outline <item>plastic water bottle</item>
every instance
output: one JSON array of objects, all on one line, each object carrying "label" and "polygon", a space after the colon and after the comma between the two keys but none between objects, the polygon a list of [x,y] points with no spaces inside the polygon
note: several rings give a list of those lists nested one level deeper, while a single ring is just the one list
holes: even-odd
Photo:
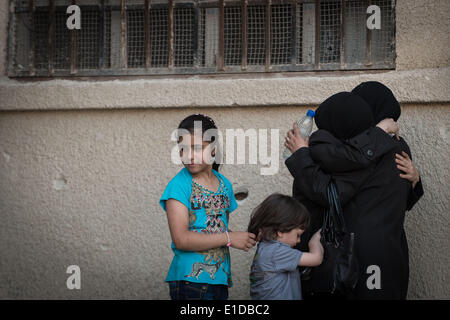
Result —
[{"label": "plastic water bottle", "polygon": [[[300,134],[301,135],[303,139],[305,139],[310,136],[313,126],[313,118],[315,114],[316,113],[312,110],[308,110],[305,116],[298,121],[297,124]],[[284,153],[283,151],[283,156],[285,160],[291,156],[292,154],[289,149],[285,148]]]}]

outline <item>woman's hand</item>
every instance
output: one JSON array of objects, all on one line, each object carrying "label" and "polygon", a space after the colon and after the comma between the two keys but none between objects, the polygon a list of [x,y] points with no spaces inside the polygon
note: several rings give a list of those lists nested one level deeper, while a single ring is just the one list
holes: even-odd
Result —
[{"label": "woman's hand", "polygon": [[287,148],[293,153],[299,149],[303,147],[308,147],[309,145],[309,137],[304,140],[300,134],[297,124],[298,123],[294,123],[293,125],[293,129],[289,130],[289,131],[285,139],[285,147]]},{"label": "woman's hand", "polygon": [[243,232],[237,231],[239,232],[231,232],[229,233],[231,244],[232,247],[238,249],[242,250],[247,251],[251,248],[256,244],[256,242],[255,238],[256,238],[255,234],[247,232]]},{"label": "woman's hand", "polygon": [[413,189],[417,183],[420,179],[419,173],[418,171],[414,166],[411,160],[406,152],[402,151],[402,155],[396,154],[396,158],[395,160],[397,164],[397,168],[402,171],[404,172],[404,174],[400,174],[400,177],[408,180],[412,183]]},{"label": "woman's hand", "polygon": [[380,128],[388,134],[395,134],[395,135],[398,141],[399,139],[399,128],[396,122],[391,118],[386,118],[378,123],[376,126]]}]

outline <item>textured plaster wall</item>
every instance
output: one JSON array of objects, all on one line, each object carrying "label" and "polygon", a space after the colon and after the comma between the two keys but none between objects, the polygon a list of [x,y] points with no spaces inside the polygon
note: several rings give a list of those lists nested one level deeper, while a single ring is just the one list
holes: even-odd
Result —
[{"label": "textured plaster wall", "polygon": [[[411,146],[415,162],[422,174],[426,195],[407,216],[406,226],[410,247],[410,298],[450,298],[449,228],[450,224],[449,192],[450,82],[448,1],[397,0],[397,71],[377,73],[350,73],[274,75],[266,79],[260,76],[235,79],[216,79],[193,77],[185,80],[89,81],[70,81],[20,82],[0,76],[0,298],[168,298],[168,291],[163,281],[172,256],[166,216],[157,203],[165,185],[182,167],[170,163],[170,133],[184,116],[201,111],[211,115],[222,130],[229,128],[280,128],[279,145],[281,150],[284,135],[290,124],[306,111],[305,105],[315,105],[331,94],[341,90],[348,90],[361,81],[380,80],[389,85],[402,103],[401,131]],[[231,229],[245,229],[251,210],[270,193],[277,191],[290,194],[292,179],[280,159],[280,171],[274,176],[260,176],[261,165],[225,165],[221,171],[233,182],[234,187],[247,186],[250,195],[231,217]],[[235,285],[230,292],[230,298],[248,298],[248,271],[254,251],[247,253],[232,250],[232,268]],[[0,1],[0,74],[4,74],[6,64],[8,1]],[[67,290],[66,285],[66,267],[73,264],[81,267],[81,290]]]},{"label": "textured plaster wall", "polygon": [[446,0],[434,0],[430,1],[416,0],[397,0],[396,15],[396,51],[397,55],[396,64],[397,70],[450,66],[450,57],[449,53],[450,41],[449,33],[450,29],[450,1]]},{"label": "textured plaster wall", "polygon": [[[170,152],[174,143],[170,141],[170,134],[183,117],[196,111],[192,109],[67,112],[5,112],[0,115],[0,244],[0,298],[168,298],[168,290],[163,281],[172,256],[166,216],[157,203],[166,183],[182,168],[170,162]],[[449,104],[424,106],[414,105],[404,106],[400,123],[402,134],[410,144],[415,162],[422,174],[426,195],[407,216],[406,226],[410,247],[411,272],[409,298],[449,298],[450,263],[448,254],[450,247],[448,232],[450,217],[448,182],[450,178],[448,168],[450,128]],[[260,176],[261,165],[225,165],[221,170],[231,181],[234,187],[247,186],[250,195],[231,216],[231,230],[241,230],[246,227],[251,210],[268,195],[275,191],[290,194],[292,179],[282,163],[278,174],[271,176]],[[203,110],[217,120],[219,128],[280,128],[280,149],[289,123],[305,112],[303,107],[240,108],[212,108]],[[248,298],[248,273],[254,251],[247,253],[232,250],[232,268],[235,285],[230,292],[230,299]],[[66,267],[73,264],[80,265],[82,275],[81,290],[70,291],[66,287]]]},{"label": "textured plaster wall", "polygon": [[45,110],[58,109],[62,110],[81,109],[106,109],[186,107],[225,107],[230,106],[236,108],[247,106],[317,105],[333,93],[351,89],[363,81],[380,81],[391,87],[399,101],[407,103],[416,102],[441,102],[450,101],[450,67],[401,71],[392,71],[379,73],[339,74],[328,73],[324,75],[318,74],[307,76],[278,76],[263,78],[260,74],[241,78],[209,79],[193,77],[188,79],[168,79],[160,80],[152,79],[101,81],[97,82],[60,80],[37,82],[20,82],[0,79],[0,95],[3,99],[0,103],[0,110]]}]

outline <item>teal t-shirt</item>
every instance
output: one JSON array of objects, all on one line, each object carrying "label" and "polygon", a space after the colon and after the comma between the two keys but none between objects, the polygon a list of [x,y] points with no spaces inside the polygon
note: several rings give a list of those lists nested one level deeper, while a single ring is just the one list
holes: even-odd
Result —
[{"label": "teal t-shirt", "polygon": [[[223,233],[228,230],[228,222],[229,214],[237,208],[237,203],[233,191],[231,183],[221,174],[214,170],[213,172],[219,180],[219,187],[217,192],[210,191],[197,183],[193,180],[192,176],[187,168],[184,168],[167,184],[159,203],[166,212],[166,201],[169,199],[175,199],[182,203],[188,208],[189,218],[189,230],[207,234],[216,233]],[[232,283],[229,248],[225,246],[197,252],[178,250],[172,241],[171,247],[174,253],[174,257],[168,271],[166,281],[176,281],[181,280],[193,282],[213,284],[221,284],[231,287]]]}]

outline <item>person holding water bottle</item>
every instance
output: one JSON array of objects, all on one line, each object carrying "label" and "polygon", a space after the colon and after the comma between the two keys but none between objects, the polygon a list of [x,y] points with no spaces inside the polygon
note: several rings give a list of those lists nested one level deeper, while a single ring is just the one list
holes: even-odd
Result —
[{"label": "person holding water bottle", "polygon": [[[355,251],[360,267],[360,278],[354,291],[344,298],[369,299],[406,299],[408,276],[408,254],[406,238],[403,226],[408,197],[412,187],[410,181],[401,178],[394,160],[396,153],[401,153],[402,147],[398,139],[398,127],[393,119],[384,119],[374,126],[375,121],[371,109],[363,99],[354,93],[343,92],[332,96],[322,103],[316,111],[315,123],[319,129],[308,139],[304,139],[295,126],[286,139],[286,146],[294,153],[285,162],[294,179],[293,193],[308,209],[311,214],[311,232],[320,228],[323,211],[327,204],[326,189],[332,178],[336,183],[348,230],[356,234]],[[330,295],[317,294],[321,279],[311,279],[301,282],[305,299]],[[377,266],[381,273],[381,282],[377,288],[369,288],[366,281],[370,275],[365,272],[369,266]],[[300,251],[311,235],[304,232],[299,247]],[[389,134],[393,134],[397,137],[392,139]],[[330,168],[323,165],[330,164]],[[361,158],[363,163],[358,163]]]},{"label": "person holding water bottle", "polygon": [[[297,127],[301,136],[306,140],[310,135],[312,131],[313,125],[313,120],[315,113],[313,110],[308,110],[305,116],[298,121],[297,123]],[[285,160],[291,156],[292,155],[291,151],[287,148],[283,151],[283,156]]]}]

